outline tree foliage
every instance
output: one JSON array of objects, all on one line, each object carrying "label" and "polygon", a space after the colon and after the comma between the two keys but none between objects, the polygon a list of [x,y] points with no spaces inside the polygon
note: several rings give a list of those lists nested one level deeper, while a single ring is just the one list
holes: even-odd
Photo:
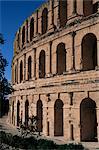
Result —
[{"label": "tree foliage", "polygon": [[[0,50],[0,116],[4,113],[2,112],[3,110],[3,105],[6,98],[8,94],[11,94],[12,90],[12,86],[11,85],[5,77],[5,69],[8,64],[7,60],[3,57],[1,49]],[[3,36],[0,32],[0,45],[4,44],[4,41]]]}]

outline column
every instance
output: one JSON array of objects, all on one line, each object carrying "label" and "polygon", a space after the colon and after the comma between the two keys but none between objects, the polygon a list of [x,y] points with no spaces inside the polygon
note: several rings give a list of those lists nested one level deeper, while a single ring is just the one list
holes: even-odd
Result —
[{"label": "column", "polygon": [[18,77],[19,71],[18,62],[18,58],[17,60],[17,78],[16,76],[17,80],[17,84],[18,82]]},{"label": "column", "polygon": [[24,77],[23,81],[27,80],[26,79],[26,54],[24,54],[24,70],[23,68],[24,73]]},{"label": "column", "polygon": [[75,46],[75,69],[78,70],[82,70],[82,62],[81,49],[81,45],[79,44]]},{"label": "column", "polygon": [[97,40],[97,68],[99,71],[99,40]]},{"label": "column", "polygon": [[33,61],[34,68],[33,72],[35,72],[33,74],[35,79],[36,77],[36,48],[33,49],[34,53],[34,63]]},{"label": "column", "polygon": [[20,49],[22,49],[22,27],[18,30],[20,30]]},{"label": "column", "polygon": [[46,77],[49,77],[50,75],[50,71],[51,67],[50,69],[51,65],[50,67],[51,63],[50,60],[51,62],[51,42],[49,42],[48,45],[48,49],[46,55],[46,62],[45,60],[46,64],[45,67],[46,65]]},{"label": "column", "polygon": [[30,19],[32,18],[29,18],[28,21],[28,42],[30,42]]},{"label": "column", "polygon": [[41,34],[42,31],[41,26],[42,18],[41,20],[42,16],[42,12],[40,10],[38,13],[38,35]]},{"label": "column", "polygon": [[25,107],[26,95],[25,96],[24,94],[22,103],[23,107],[23,113],[22,122],[24,125],[25,121]]},{"label": "column", "polygon": [[75,42],[75,38],[76,32],[72,32],[71,34],[72,38],[72,64],[71,69],[72,71],[75,70],[75,44],[74,46]]},{"label": "column", "polygon": [[54,1],[52,0],[49,1],[50,5],[49,3],[49,8],[48,19],[49,17],[48,22],[48,31],[49,29],[51,33],[51,30],[53,33],[54,29],[54,8],[53,4],[54,6]]},{"label": "column", "polygon": [[54,17],[55,15],[54,19],[54,23],[58,29],[60,25],[59,16],[59,0],[55,0],[57,1],[54,1]]}]

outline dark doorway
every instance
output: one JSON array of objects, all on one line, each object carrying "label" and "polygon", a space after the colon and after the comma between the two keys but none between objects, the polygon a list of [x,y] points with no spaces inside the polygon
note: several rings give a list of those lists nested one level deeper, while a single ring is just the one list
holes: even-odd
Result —
[{"label": "dark doorway", "polygon": [[18,100],[17,105],[17,126],[19,126],[20,120],[20,102]]},{"label": "dark doorway", "polygon": [[62,100],[58,99],[57,99],[54,106],[54,135],[57,136],[63,136],[63,104]]},{"label": "dark doorway", "polygon": [[93,100],[89,98],[85,98],[84,101],[83,99],[80,105],[80,123],[81,127],[80,131],[81,135],[81,141],[89,141],[94,142],[92,141],[97,141],[97,123],[96,108],[96,104],[94,100],[93,102]]},{"label": "dark doorway", "polygon": [[29,104],[28,100],[26,100],[25,105],[25,125],[28,126],[29,116]]},{"label": "dark doorway", "polygon": [[38,132],[42,132],[43,124],[43,105],[41,100],[38,100],[37,103],[37,119],[38,117],[37,124],[37,128]]}]

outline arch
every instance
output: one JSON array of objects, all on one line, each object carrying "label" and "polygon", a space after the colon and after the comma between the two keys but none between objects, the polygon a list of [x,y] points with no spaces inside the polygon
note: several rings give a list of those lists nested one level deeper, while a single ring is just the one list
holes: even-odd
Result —
[{"label": "arch", "polygon": [[20,103],[18,99],[17,106],[17,126],[19,126],[20,120]]},{"label": "arch", "polygon": [[39,78],[44,78],[45,76],[45,51],[43,50],[41,50],[39,58]]},{"label": "arch", "polygon": [[87,34],[83,37],[81,45],[82,49],[82,68],[84,71],[89,70],[94,70],[97,65],[97,40],[96,36],[92,33],[89,33]]},{"label": "arch", "polygon": [[54,110],[54,135],[57,136],[63,136],[63,104],[62,100],[58,99],[55,101]]},{"label": "arch", "polygon": [[64,27],[67,21],[67,0],[62,1],[64,0],[59,0],[59,17],[60,23],[60,27]]},{"label": "arch", "polygon": [[25,102],[25,125],[28,126],[29,116],[29,101],[27,99]]},{"label": "arch", "polygon": [[38,100],[37,103],[37,119],[38,117],[37,124],[37,128],[38,132],[42,132],[43,124],[43,105],[41,100]]},{"label": "arch", "polygon": [[93,100],[88,97],[88,98],[83,99],[80,105],[80,126],[81,124],[80,133],[81,141],[97,141],[97,123],[96,108],[96,104],[94,100]]},{"label": "arch", "polygon": [[23,26],[22,33],[22,47],[25,43],[25,26]]},{"label": "arch", "polygon": [[20,66],[20,84],[22,82],[23,78],[23,63],[21,59]]},{"label": "arch", "polygon": [[42,34],[46,33],[48,28],[48,9],[46,8],[44,8],[42,12]]},{"label": "arch", "polygon": [[85,17],[91,15],[93,12],[93,4],[92,0],[83,0],[83,12]]},{"label": "arch", "polygon": [[56,68],[57,66],[56,71],[57,69],[57,74],[61,74],[66,71],[66,55],[65,44],[63,43],[59,43],[61,44],[58,44],[56,54],[57,52],[56,58],[57,56],[56,60],[57,59],[56,63],[57,62]]},{"label": "arch", "polygon": [[30,55],[28,58],[28,80],[31,79],[32,75],[31,77],[32,72],[32,68],[31,70],[32,66],[32,60]]},{"label": "arch", "polygon": [[30,41],[32,41],[34,34],[34,18],[32,16],[30,23]]}]

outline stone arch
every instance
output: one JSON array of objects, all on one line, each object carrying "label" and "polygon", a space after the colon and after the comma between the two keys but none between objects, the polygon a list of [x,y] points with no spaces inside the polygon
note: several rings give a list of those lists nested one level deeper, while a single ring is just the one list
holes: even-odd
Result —
[{"label": "stone arch", "polygon": [[60,27],[61,27],[65,26],[67,21],[67,0],[63,1],[64,0],[59,0],[59,13]]},{"label": "stone arch", "polygon": [[28,126],[29,116],[29,101],[27,99],[25,102],[25,125]]},{"label": "stone arch", "polygon": [[64,74],[62,73],[66,71],[66,55],[65,44],[63,43],[59,43],[57,47],[57,49],[56,54],[57,52],[56,58],[57,62],[56,60],[57,64],[56,66],[57,74]]},{"label": "stone arch", "polygon": [[22,31],[22,47],[25,43],[25,26],[23,26]]},{"label": "stone arch", "polygon": [[20,103],[18,99],[17,106],[17,126],[19,126],[20,120]]},{"label": "stone arch", "polygon": [[82,68],[84,71],[89,70],[94,70],[97,65],[97,40],[96,36],[92,33],[89,33],[87,34],[83,37],[81,45],[82,51]]},{"label": "stone arch", "polygon": [[62,100],[58,99],[55,101],[54,108],[54,135],[57,136],[63,136],[63,104]]},{"label": "stone arch", "polygon": [[23,63],[21,59],[20,66],[20,84],[23,80]]},{"label": "stone arch", "polygon": [[30,41],[32,41],[34,34],[34,18],[32,16],[30,23]]},{"label": "stone arch", "polygon": [[96,109],[96,105],[95,101],[88,97],[89,98],[86,98],[81,101],[80,108],[80,127],[81,125],[80,131],[80,135],[81,141],[97,141],[97,120]]},{"label": "stone arch", "polygon": [[46,8],[44,8],[42,12],[42,34],[46,33],[48,28],[48,9]]},{"label": "stone arch", "polygon": [[44,78],[45,76],[45,62],[46,64],[45,59],[45,51],[43,50],[41,50],[39,57],[39,78]]},{"label": "stone arch", "polygon": [[38,117],[37,124],[37,128],[38,132],[42,132],[43,126],[43,105],[41,100],[38,100],[37,103],[37,119]]},{"label": "stone arch", "polygon": [[32,75],[32,59],[30,55],[28,58],[28,80],[31,79]]},{"label": "stone arch", "polygon": [[93,4],[92,0],[83,0],[83,10],[84,16],[88,16],[92,14],[93,12]]}]

